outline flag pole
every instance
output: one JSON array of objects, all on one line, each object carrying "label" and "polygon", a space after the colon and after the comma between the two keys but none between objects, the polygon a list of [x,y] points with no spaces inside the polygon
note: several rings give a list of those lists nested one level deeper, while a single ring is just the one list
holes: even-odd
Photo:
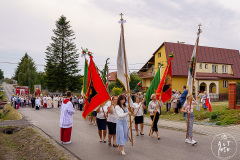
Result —
[{"label": "flag pole", "polygon": [[[131,110],[130,103],[130,98],[129,96],[130,92],[128,75],[127,70],[128,72],[127,68],[126,59],[125,42],[124,37],[124,32],[123,23],[121,23],[122,32],[123,42],[124,55],[125,65],[125,74],[127,87],[127,91],[128,103],[129,111]],[[132,130],[131,115],[129,115],[130,122],[131,136],[131,141],[133,147],[133,141]],[[123,17],[122,19],[123,14],[121,12],[120,16],[121,14],[121,19],[119,20],[123,21]]]},{"label": "flag pole", "polygon": [[[193,80],[192,84],[194,85],[195,76],[196,64],[198,49],[199,39],[199,35],[197,40],[196,57],[195,60],[193,67]],[[187,126],[186,139],[188,136],[189,124],[190,114],[188,114],[188,121]],[[191,94],[190,96],[191,96],[190,102],[189,113],[191,111],[191,107],[193,99]],[[200,26],[201,28],[201,24],[197,25],[199,26],[198,32],[198,36],[200,33],[201,31]],[[190,89],[192,90],[191,93],[193,92],[193,87]]]},{"label": "flag pole", "polygon": [[[150,136],[152,129],[156,116],[157,111],[154,115],[151,127],[149,132],[149,136]],[[157,106],[155,110],[156,112],[157,110],[159,105],[159,101],[161,100],[158,100]],[[161,89],[160,96],[158,97],[161,97],[164,84]],[[167,69],[166,74],[168,71],[169,67],[167,64],[167,68],[165,69]],[[172,51],[170,55],[173,53]],[[161,76],[161,75],[160,74],[160,76]],[[164,81],[165,81],[165,80],[164,79]],[[161,81],[160,82],[161,84]]]}]

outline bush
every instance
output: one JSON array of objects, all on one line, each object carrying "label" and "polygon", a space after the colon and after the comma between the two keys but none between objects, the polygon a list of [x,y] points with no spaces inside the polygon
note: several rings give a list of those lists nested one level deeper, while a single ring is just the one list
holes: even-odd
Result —
[{"label": "bush", "polygon": [[212,120],[217,119],[217,114],[215,113],[214,112],[211,116],[211,118]]},{"label": "bush", "polygon": [[117,88],[118,87],[116,83],[111,83],[111,85],[110,83],[108,87],[109,91],[113,91],[112,90],[115,86]]},{"label": "bush", "polygon": [[123,88],[119,88],[115,87],[112,89],[112,92],[114,93],[114,97],[115,96],[122,94],[122,92]]}]

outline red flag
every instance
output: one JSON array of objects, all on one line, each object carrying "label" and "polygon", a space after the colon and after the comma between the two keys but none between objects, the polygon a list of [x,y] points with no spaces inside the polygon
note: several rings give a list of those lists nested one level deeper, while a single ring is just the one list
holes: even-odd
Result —
[{"label": "red flag", "polygon": [[171,86],[172,80],[172,72],[171,61],[173,58],[174,57],[169,57],[169,60],[163,76],[158,87],[156,92],[157,98],[158,100],[160,95],[161,95],[161,99],[163,103],[164,103],[170,99],[172,94],[172,84]]},{"label": "red flag", "polygon": [[212,111],[211,106],[210,98],[208,94],[206,102],[206,106],[208,107],[210,113]]},{"label": "red flag", "polygon": [[136,85],[140,86],[141,84],[141,82],[140,82]]},{"label": "red flag", "polygon": [[83,111],[82,115],[86,120],[86,116],[89,114],[96,108],[100,105],[109,100],[110,100],[110,97],[99,75],[95,65],[92,59],[92,56],[90,56],[90,62],[88,70],[87,89],[86,98],[84,107],[84,111]]}]

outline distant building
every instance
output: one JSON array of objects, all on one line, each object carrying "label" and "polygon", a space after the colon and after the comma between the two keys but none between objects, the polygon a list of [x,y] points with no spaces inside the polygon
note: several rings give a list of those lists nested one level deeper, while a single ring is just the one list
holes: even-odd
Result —
[{"label": "distant building", "polygon": [[109,77],[108,81],[109,79],[109,84],[114,83],[116,80],[117,72],[112,72],[108,74],[108,79]]},{"label": "distant building", "polygon": [[[198,46],[198,51],[196,69],[196,77],[194,87],[194,93],[196,89],[201,92],[206,91],[211,94],[228,93],[228,83],[240,81],[240,56],[238,50],[218,48],[202,46]],[[164,64],[161,74],[161,78],[167,64],[168,56],[172,51],[175,56],[172,62],[172,71],[173,75],[172,80],[172,88],[178,90],[182,91],[182,86],[187,84],[187,79],[189,67],[190,59],[193,51],[194,45],[190,45],[181,43],[164,42],[153,54],[152,56],[146,63],[139,71],[140,76],[142,79],[142,84],[143,88],[148,88],[150,85],[153,78],[159,67],[160,63]]]}]

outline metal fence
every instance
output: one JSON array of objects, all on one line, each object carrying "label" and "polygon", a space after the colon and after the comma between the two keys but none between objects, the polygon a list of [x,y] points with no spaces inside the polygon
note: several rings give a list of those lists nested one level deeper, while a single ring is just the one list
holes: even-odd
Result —
[{"label": "metal fence", "polygon": [[236,89],[236,104],[239,105],[240,105],[240,84],[237,84]]}]

